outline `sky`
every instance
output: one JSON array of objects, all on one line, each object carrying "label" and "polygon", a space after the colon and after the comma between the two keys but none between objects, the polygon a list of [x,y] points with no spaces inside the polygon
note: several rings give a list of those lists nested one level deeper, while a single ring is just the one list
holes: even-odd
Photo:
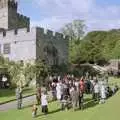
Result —
[{"label": "sky", "polygon": [[120,0],[18,0],[19,4],[19,6],[18,11],[23,14],[31,18],[31,26],[39,26],[43,27],[47,29],[51,29],[55,31],[59,31],[64,25],[76,19],[84,20],[86,25],[86,31],[103,30],[115,29],[119,29],[120,27]]}]

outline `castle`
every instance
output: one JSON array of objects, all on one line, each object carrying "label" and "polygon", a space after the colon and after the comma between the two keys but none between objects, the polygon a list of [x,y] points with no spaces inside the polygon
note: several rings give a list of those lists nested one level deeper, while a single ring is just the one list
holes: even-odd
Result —
[{"label": "castle", "polygon": [[0,0],[0,54],[9,59],[15,61],[25,61],[29,62],[34,61],[37,59],[45,60],[47,64],[51,65],[55,65],[65,63],[69,62],[68,61],[68,46],[69,42],[68,37],[64,36],[63,35],[63,34],[57,32],[53,32],[50,30],[46,30],[42,28],[38,27],[36,27],[30,28],[30,18],[27,17],[22,15],[17,12],[18,3],[14,0]]}]

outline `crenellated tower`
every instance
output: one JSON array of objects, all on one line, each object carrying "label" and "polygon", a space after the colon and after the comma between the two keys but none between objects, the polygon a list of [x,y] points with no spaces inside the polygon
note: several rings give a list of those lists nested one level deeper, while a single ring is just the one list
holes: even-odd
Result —
[{"label": "crenellated tower", "polygon": [[21,15],[18,13],[17,14],[17,10],[18,4],[16,0],[0,0],[0,28],[9,29],[16,29],[25,27],[29,28],[30,20],[28,17]]}]

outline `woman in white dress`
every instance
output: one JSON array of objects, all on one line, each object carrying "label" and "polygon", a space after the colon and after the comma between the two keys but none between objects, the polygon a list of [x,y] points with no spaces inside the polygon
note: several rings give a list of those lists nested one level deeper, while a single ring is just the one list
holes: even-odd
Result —
[{"label": "woman in white dress", "polygon": [[56,87],[57,95],[57,100],[61,100],[62,92],[62,86],[60,82],[56,84],[58,85]]}]

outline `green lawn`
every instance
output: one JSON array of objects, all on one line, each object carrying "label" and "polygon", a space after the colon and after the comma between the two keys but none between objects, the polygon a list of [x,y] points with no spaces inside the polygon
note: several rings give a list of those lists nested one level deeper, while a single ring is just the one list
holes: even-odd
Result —
[{"label": "green lawn", "polygon": [[[71,111],[73,110],[65,111],[59,111],[59,104],[55,102],[50,103],[49,106],[49,114],[45,116],[40,112],[41,110],[39,106],[38,107],[38,116],[34,119],[37,120],[120,120],[120,90],[119,92],[108,100],[107,100],[105,104],[98,104],[91,100],[91,96],[86,96],[85,101],[85,109],[82,111],[79,110],[75,112]],[[33,120],[31,113],[32,109],[29,105],[28,107],[26,107],[21,110],[15,110],[17,109],[10,110],[6,112],[0,112],[0,119],[3,120]],[[114,79],[112,77],[109,81],[110,84],[115,84],[115,83],[119,84],[120,83],[120,79]]]},{"label": "green lawn", "polygon": [[[10,89],[4,90],[6,89],[2,90],[4,89],[0,89],[0,103],[11,100],[15,99],[15,90],[14,89]],[[35,89],[25,88],[23,92],[24,97],[25,96],[30,95],[34,93],[35,93]],[[115,78],[111,77],[109,80],[110,85],[113,84],[118,84],[120,87],[120,79]]]},{"label": "green lawn", "polygon": [[110,77],[109,79],[109,83],[110,85],[114,84],[118,84],[116,85],[120,86],[120,78],[118,78]]},{"label": "green lawn", "polygon": [[[119,92],[108,100],[107,100],[105,104],[96,104],[95,102],[91,100],[91,96],[87,96],[85,99],[86,103],[85,104],[85,110],[81,111],[79,110],[75,112],[71,111],[73,110],[65,111],[59,111],[59,107],[58,103],[54,102],[50,103],[49,106],[49,114],[47,115],[46,116],[41,113],[40,107],[38,107],[38,116],[34,119],[37,120],[119,120],[120,118],[120,90]],[[33,108],[29,107],[30,106],[26,107],[21,110],[15,110],[17,109],[10,110],[6,112],[0,112],[0,119],[3,120],[33,120],[31,113],[32,109]],[[119,84],[120,83],[120,79],[115,79],[111,78],[109,82],[110,84],[115,83]]]},{"label": "green lawn", "polygon": [[[15,89],[0,89],[0,103],[11,100],[15,99]],[[29,88],[24,88],[23,91],[23,96],[27,96],[32,94],[35,93],[35,89]]]},{"label": "green lawn", "polygon": [[[118,93],[107,101],[106,102],[105,104],[96,104],[92,101],[90,101],[88,102],[89,99],[87,98],[86,102],[87,102],[85,106],[86,106],[86,109],[82,111],[77,110],[79,111],[73,112],[72,110],[66,111],[59,111],[59,107],[57,103],[56,102],[52,103],[49,104],[49,110],[50,114],[46,115],[46,116],[41,113],[39,108],[38,110],[38,117],[34,119],[37,120],[119,120],[120,118],[120,92],[118,92]],[[33,118],[31,116],[31,107],[26,107],[28,108],[24,108],[21,110],[12,110],[5,112],[0,112],[0,119],[3,120],[33,120]]]}]

